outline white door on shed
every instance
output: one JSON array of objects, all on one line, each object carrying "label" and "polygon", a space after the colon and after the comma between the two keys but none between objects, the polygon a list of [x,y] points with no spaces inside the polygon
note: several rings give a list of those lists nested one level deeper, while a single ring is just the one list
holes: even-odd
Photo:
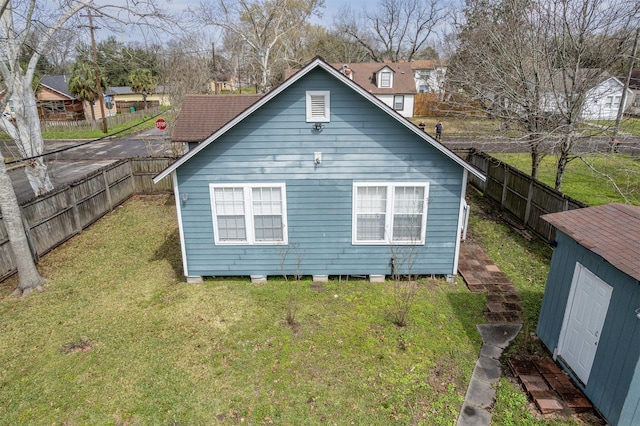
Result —
[{"label": "white door on shed", "polygon": [[591,371],[608,308],[613,288],[599,278],[580,263],[576,263],[568,301],[558,344],[558,353],[582,382],[586,385]]}]

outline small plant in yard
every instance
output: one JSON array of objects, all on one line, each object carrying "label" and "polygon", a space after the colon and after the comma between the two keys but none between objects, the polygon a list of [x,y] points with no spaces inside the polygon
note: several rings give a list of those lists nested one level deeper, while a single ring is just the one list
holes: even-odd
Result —
[{"label": "small plant in yard", "polygon": [[408,316],[419,288],[418,277],[412,273],[412,268],[415,262],[416,251],[415,246],[391,246],[392,257],[391,258],[391,265],[393,285],[393,305],[394,323],[400,327],[406,327],[408,320]]},{"label": "small plant in yard", "polygon": [[[297,325],[296,318],[298,307],[298,293],[300,286],[300,282],[301,278],[300,269],[303,259],[299,244],[294,243],[279,249],[281,271],[282,270],[283,277],[287,285],[287,310],[285,319],[287,324],[292,327]],[[294,267],[295,272],[293,277],[295,281],[291,281],[288,279],[287,268],[287,259],[290,253],[293,255]]]}]

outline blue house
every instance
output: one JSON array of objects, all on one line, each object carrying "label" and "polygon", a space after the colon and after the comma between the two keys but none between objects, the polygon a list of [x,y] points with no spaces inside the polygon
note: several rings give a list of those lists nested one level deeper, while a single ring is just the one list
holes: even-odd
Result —
[{"label": "blue house", "polygon": [[[412,274],[456,275],[461,232],[465,219],[465,189],[469,172],[484,180],[482,174],[370,93],[319,57],[272,91],[260,97],[224,125],[212,124],[212,132],[180,159],[154,178],[155,182],[168,177],[173,178],[184,270],[188,282],[200,282],[203,276],[250,276],[256,280],[287,274],[311,275],[318,279],[341,275],[367,275],[378,280],[392,273],[392,268],[410,264]],[[202,120],[203,114],[180,115],[177,126],[191,128],[184,120]],[[396,259],[401,251],[406,259]]]},{"label": "blue house", "polygon": [[613,425],[640,425],[640,207],[617,204],[611,204],[545,215],[541,217],[555,227],[557,245],[553,254],[537,329],[538,336],[604,417]]}]

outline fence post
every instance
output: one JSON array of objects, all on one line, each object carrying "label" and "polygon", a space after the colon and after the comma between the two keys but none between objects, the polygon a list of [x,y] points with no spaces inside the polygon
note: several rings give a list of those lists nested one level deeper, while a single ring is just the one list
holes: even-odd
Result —
[{"label": "fence post", "polygon": [[20,206],[20,215],[28,245],[33,259],[36,264],[39,260],[39,255],[31,234],[30,229],[30,225],[27,221],[24,214],[22,206]]},{"label": "fence post", "polygon": [[106,193],[107,197],[107,201],[109,206],[109,210],[112,210],[114,206],[113,205],[111,196],[110,187],[106,172],[104,169],[102,173],[105,186]]},{"label": "fence post", "polygon": [[82,232],[82,225],[80,219],[79,211],[75,191],[75,186],[69,185],[69,202],[71,206],[74,224],[74,229],[77,235]]},{"label": "fence post", "polygon": [[533,195],[534,183],[533,178],[529,177],[529,188],[527,196],[527,200],[525,210],[524,221],[524,225],[527,226],[528,225],[531,209],[532,199]]},{"label": "fence post", "polygon": [[503,163],[504,174],[504,178],[502,191],[501,200],[501,208],[504,209],[504,205],[506,200],[508,186],[509,174],[509,170],[507,165]]}]

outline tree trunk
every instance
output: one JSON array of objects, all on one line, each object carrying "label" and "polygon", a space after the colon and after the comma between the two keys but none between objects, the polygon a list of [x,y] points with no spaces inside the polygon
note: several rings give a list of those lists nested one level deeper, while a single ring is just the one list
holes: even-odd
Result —
[{"label": "tree trunk", "polygon": [[147,94],[143,92],[142,97],[143,95],[144,109],[146,112],[147,108]]},{"label": "tree trunk", "polygon": [[539,135],[533,134],[529,136],[530,140],[529,145],[530,145],[531,165],[531,177],[534,179],[538,179],[539,170],[539,166],[544,155],[540,151],[540,140]]},{"label": "tree trunk", "polygon": [[95,113],[95,109],[94,111],[95,106],[93,101],[88,101],[88,102],[90,106],[92,122],[96,120]]},{"label": "tree trunk", "polygon": [[37,157],[32,159],[26,164],[25,171],[28,180],[35,195],[38,196],[53,190],[53,186],[48,175],[47,168],[42,157],[38,157],[44,152],[44,142],[41,131],[40,123],[35,102],[35,96],[30,84],[23,82],[25,84],[16,84],[15,87],[14,97],[20,97],[23,102],[16,102],[17,105],[22,105],[24,107],[17,109],[15,118],[16,132],[11,135],[18,147],[23,158]]},{"label": "tree trunk", "polygon": [[2,219],[7,232],[11,248],[18,272],[19,282],[14,294],[24,296],[36,289],[41,290],[45,281],[40,275],[35,265],[24,229],[21,213],[13,187],[4,162],[4,158],[0,156],[0,209],[2,212]]},{"label": "tree trunk", "polygon": [[566,167],[569,161],[569,150],[572,144],[571,145],[570,135],[565,135],[560,151],[560,153],[557,164],[555,186],[555,190],[561,191],[563,178]]}]

